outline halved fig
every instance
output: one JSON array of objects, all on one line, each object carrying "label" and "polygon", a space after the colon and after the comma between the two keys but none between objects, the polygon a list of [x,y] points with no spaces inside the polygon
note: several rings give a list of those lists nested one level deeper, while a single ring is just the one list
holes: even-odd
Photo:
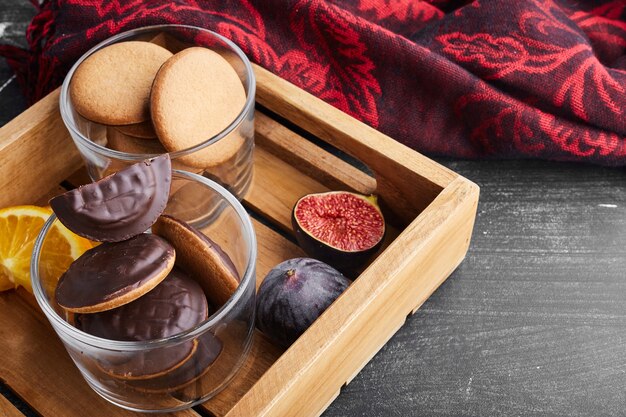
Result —
[{"label": "halved fig", "polygon": [[375,196],[366,196],[354,193],[342,191],[330,192],[306,195],[297,201],[292,212],[292,224],[298,243],[308,255],[327,263],[347,275],[353,275],[381,246],[385,231],[385,222]]},{"label": "halved fig", "polygon": [[92,240],[104,242],[116,242],[128,239],[149,229],[166,207],[171,186],[171,163],[168,153],[158,157],[135,164],[93,183],[85,185],[51,199],[50,205],[62,224],[75,233]]}]

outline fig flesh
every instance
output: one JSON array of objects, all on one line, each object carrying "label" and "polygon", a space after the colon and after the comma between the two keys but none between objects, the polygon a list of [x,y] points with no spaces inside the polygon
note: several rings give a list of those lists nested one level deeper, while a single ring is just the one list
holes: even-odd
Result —
[{"label": "fig flesh", "polygon": [[305,195],[297,201],[292,212],[292,224],[298,243],[308,255],[331,265],[349,277],[372,257],[382,244],[385,231],[385,222],[374,196],[365,196],[350,192],[336,191],[332,192]]},{"label": "fig flesh", "polygon": [[257,296],[257,306],[256,327],[281,346],[287,347],[293,343],[329,306],[352,282],[334,268],[320,261],[309,258],[295,258],[283,262],[274,267],[264,279],[259,288]]},{"label": "fig flesh", "polygon": [[63,225],[75,233],[92,240],[104,242],[116,242],[123,241],[142,233],[151,227],[166,207],[171,185],[171,163],[168,153],[158,157],[135,164],[93,183],[87,184],[53,198],[50,202],[51,207]]}]

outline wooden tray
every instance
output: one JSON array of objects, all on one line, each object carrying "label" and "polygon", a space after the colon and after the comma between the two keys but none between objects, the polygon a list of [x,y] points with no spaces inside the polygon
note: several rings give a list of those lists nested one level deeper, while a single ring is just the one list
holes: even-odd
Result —
[{"label": "wooden tray", "polygon": [[[468,247],[475,217],[479,191],[475,184],[406,147],[259,67],[255,67],[257,79],[257,102],[263,109],[256,112],[255,176],[243,203],[252,215],[258,239],[257,285],[274,265],[286,259],[304,255],[291,238],[290,212],[297,198],[307,193],[341,189],[378,194],[387,221],[389,232],[382,252],[337,301],[287,351],[281,351],[260,334],[255,334],[251,355],[232,383],[220,394],[195,409],[176,413],[180,416],[300,416],[319,415],[373,356],[449,275],[463,259]],[[97,396],[85,383],[31,295],[22,290],[0,293],[0,377],[7,387],[41,416],[122,416],[135,414],[116,407]],[[0,129],[0,206],[34,203],[45,204],[50,196],[87,181],[80,157],[60,118],[57,90]],[[319,146],[321,140],[363,162],[374,173],[372,177]],[[0,396],[0,409],[10,416],[22,415]]]}]

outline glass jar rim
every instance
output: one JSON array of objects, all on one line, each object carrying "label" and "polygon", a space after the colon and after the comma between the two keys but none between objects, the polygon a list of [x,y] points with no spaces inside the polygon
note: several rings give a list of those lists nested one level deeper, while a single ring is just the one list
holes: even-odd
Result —
[{"label": "glass jar rim", "polygon": [[189,180],[197,181],[217,192],[235,211],[243,226],[243,232],[250,242],[247,255],[248,261],[242,278],[237,288],[225,304],[205,320],[192,328],[169,337],[145,341],[120,341],[103,338],[89,334],[71,325],[60,317],[50,304],[44,292],[39,275],[39,262],[42,247],[47,234],[53,223],[57,219],[55,214],[51,215],[45,223],[35,242],[30,266],[31,280],[34,295],[40,307],[49,320],[53,321],[54,327],[59,328],[67,335],[76,340],[94,347],[115,350],[136,351],[161,347],[174,343],[185,342],[201,336],[209,329],[215,327],[237,304],[242,297],[251,280],[256,279],[255,273],[257,253],[256,237],[252,223],[249,216],[241,204],[234,196],[218,183],[197,174],[173,169],[173,173]]},{"label": "glass jar rim", "polygon": [[228,46],[238,57],[244,65],[247,76],[247,82],[245,88],[247,92],[245,104],[235,119],[222,131],[210,138],[192,147],[169,153],[172,160],[198,151],[215,143],[228,135],[240,125],[253,107],[255,102],[256,82],[255,75],[249,60],[243,52],[235,43],[223,36],[213,31],[196,26],[179,24],[162,24],[135,28],[115,35],[100,42],[82,55],[69,70],[62,84],[59,99],[59,105],[61,117],[65,125],[80,143],[92,151],[114,159],[128,161],[141,161],[155,156],[158,154],[139,154],[117,151],[98,144],[86,137],[77,127],[71,114],[71,108],[69,96],[69,84],[77,68],[84,60],[97,51],[107,46],[144,33],[161,30],[166,31],[172,29],[189,29],[209,34]]}]

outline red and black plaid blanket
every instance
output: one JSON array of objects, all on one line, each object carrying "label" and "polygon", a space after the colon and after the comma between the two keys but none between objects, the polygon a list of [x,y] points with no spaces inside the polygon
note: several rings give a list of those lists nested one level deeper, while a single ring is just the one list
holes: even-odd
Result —
[{"label": "red and black plaid blanket", "polygon": [[0,52],[15,70],[29,100],[35,101],[60,84],[64,75],[76,59],[91,46],[116,33],[140,26],[167,23],[182,23],[209,28],[233,40],[255,62],[401,142],[426,154],[464,157],[535,158],[584,161],[606,165],[626,165],[626,0],[455,0],[228,0],[218,1],[184,0],[150,1],[46,0],[27,30],[29,51],[3,46]]}]

